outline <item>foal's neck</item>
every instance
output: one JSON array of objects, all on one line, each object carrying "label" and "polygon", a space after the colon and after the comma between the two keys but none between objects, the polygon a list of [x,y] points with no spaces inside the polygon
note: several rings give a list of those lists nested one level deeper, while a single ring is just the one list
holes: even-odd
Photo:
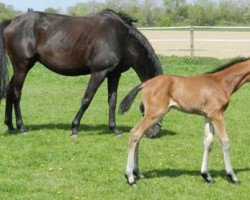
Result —
[{"label": "foal's neck", "polygon": [[228,68],[214,74],[222,84],[224,88],[228,93],[230,95],[237,91],[243,84],[249,81],[250,77],[250,60],[248,60],[243,62],[237,63]]}]

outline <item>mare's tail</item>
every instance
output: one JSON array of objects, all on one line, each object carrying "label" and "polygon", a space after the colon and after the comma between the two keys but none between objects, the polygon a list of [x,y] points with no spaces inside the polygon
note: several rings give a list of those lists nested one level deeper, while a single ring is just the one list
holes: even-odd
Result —
[{"label": "mare's tail", "polygon": [[128,111],[132,104],[138,92],[142,89],[143,85],[143,83],[142,83],[138,85],[130,91],[128,95],[124,98],[120,104],[119,109],[119,113],[123,114],[123,113]]},{"label": "mare's tail", "polygon": [[7,62],[6,51],[4,43],[3,33],[5,28],[10,24],[11,20],[5,20],[1,22],[0,23],[0,100],[5,97],[6,93],[6,89],[8,82],[8,77]]}]

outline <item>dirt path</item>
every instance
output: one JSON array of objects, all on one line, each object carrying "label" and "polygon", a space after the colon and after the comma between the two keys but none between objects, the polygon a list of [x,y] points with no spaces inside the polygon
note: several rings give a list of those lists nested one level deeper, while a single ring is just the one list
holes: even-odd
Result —
[{"label": "dirt path", "polygon": [[[250,32],[231,32],[209,31],[194,31],[194,47],[195,51],[193,55],[198,56],[214,57],[221,58],[228,58],[240,56],[250,57]],[[142,32],[149,40],[153,46],[157,54],[167,55],[169,56],[173,55],[182,56],[190,56],[190,31],[153,31],[143,30]]]}]

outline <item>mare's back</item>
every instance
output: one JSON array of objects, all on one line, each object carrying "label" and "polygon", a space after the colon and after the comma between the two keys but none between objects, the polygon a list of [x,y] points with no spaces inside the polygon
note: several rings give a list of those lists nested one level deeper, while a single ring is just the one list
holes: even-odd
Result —
[{"label": "mare's back", "polygon": [[61,74],[87,74],[91,72],[90,67],[100,70],[112,65],[120,60],[125,48],[126,40],[126,36],[128,32],[128,28],[119,16],[113,13],[107,12],[98,13],[94,15],[79,17],[74,17],[36,12],[28,12],[26,14],[16,17],[6,29],[6,43],[12,43],[9,47],[9,52],[16,56],[17,54],[22,59],[29,59],[35,57],[43,64],[50,69]]}]

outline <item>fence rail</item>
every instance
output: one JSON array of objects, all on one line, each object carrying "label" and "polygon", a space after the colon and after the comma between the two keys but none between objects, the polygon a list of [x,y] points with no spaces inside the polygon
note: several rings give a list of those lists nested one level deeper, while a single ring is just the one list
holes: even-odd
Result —
[{"label": "fence rail", "polygon": [[[204,52],[208,53],[214,57],[249,56],[250,56],[250,27],[236,27],[214,26],[183,26],[181,27],[149,27],[139,28],[139,30],[143,32],[152,44],[155,49],[157,53],[167,55],[171,53],[176,54],[176,52],[189,52],[191,56],[201,55],[200,51],[204,53],[202,55],[206,56]],[[220,54],[224,52],[224,56]],[[227,52],[232,51],[230,54]],[[184,43],[181,45],[179,44]]]},{"label": "fence rail", "polygon": [[250,30],[250,27],[246,26],[237,26],[239,27],[235,26],[178,26],[174,27],[139,27],[139,30],[190,30],[192,27],[197,30]]}]

